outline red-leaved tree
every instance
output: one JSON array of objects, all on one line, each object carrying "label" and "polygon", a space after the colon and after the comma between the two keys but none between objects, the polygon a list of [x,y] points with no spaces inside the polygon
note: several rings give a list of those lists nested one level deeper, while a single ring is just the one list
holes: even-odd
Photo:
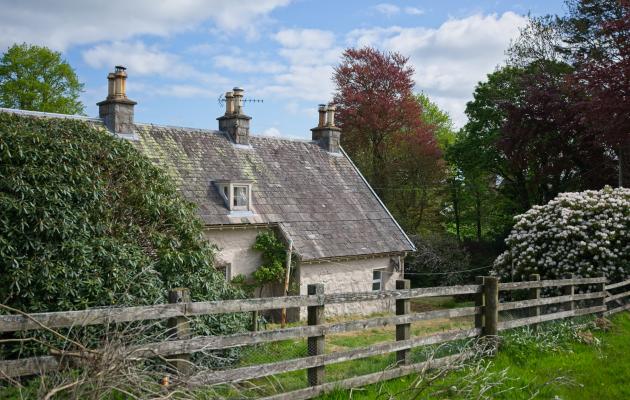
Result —
[{"label": "red-leaved tree", "polygon": [[430,196],[429,191],[436,186],[444,171],[444,167],[435,135],[435,127],[426,124],[421,120],[422,107],[413,94],[413,69],[408,63],[408,58],[396,52],[383,52],[370,47],[347,49],[343,54],[341,62],[335,69],[334,78],[336,89],[334,101],[338,108],[338,121],[343,130],[342,144],[378,193],[394,211],[407,229],[416,231],[422,222],[423,215],[414,214],[420,209],[425,209]]}]

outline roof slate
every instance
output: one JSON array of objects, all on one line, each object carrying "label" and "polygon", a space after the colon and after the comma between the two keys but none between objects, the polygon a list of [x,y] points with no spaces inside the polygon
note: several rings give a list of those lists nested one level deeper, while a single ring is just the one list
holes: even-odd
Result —
[{"label": "roof slate", "polygon": [[[294,249],[303,260],[409,251],[415,249],[346,156],[328,153],[314,142],[254,136],[250,136],[251,147],[235,146],[227,134],[218,131],[153,125],[135,124],[139,140],[132,142],[155,163],[164,167],[177,183],[184,197],[198,205],[199,216],[206,225],[277,223],[293,241]],[[234,218],[229,216],[230,212],[212,182],[218,180],[252,180],[252,216]]]}]

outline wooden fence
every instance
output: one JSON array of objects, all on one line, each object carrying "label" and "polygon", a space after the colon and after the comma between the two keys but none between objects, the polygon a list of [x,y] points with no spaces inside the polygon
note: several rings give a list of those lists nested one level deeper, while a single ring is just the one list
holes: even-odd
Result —
[{"label": "wooden fence", "polygon": [[[169,324],[175,334],[173,340],[137,345],[128,348],[129,353],[138,356],[158,356],[181,358],[194,352],[223,349],[300,338],[308,338],[308,357],[222,370],[208,370],[192,374],[186,378],[191,386],[200,386],[239,382],[299,370],[306,370],[309,387],[272,396],[267,399],[308,399],[336,388],[355,387],[403,376],[425,369],[428,362],[410,363],[410,351],[414,348],[481,336],[495,336],[502,330],[564,318],[590,314],[610,314],[630,308],[623,300],[630,292],[620,290],[630,284],[630,280],[605,286],[605,278],[572,278],[557,280],[542,280],[534,274],[529,281],[502,283],[495,277],[479,277],[475,283],[470,285],[410,289],[408,280],[396,281],[396,290],[355,293],[325,293],[323,285],[308,285],[308,295],[204,302],[191,302],[186,289],[180,289],[170,293],[169,304],[118,308],[105,308],[49,313],[0,315],[0,333],[47,328],[59,328],[149,320],[169,319]],[[285,307],[307,307],[307,325],[280,329],[245,332],[221,336],[191,337],[187,324],[190,317],[214,314],[241,312],[257,312]],[[326,305],[377,300],[395,299],[395,315],[334,323],[325,323],[324,313]],[[324,353],[324,339],[326,335],[390,326],[395,326],[395,341],[381,343],[340,352]],[[396,353],[396,367],[387,370],[333,382],[325,382],[325,366],[388,353]],[[0,376],[15,377],[43,373],[60,367],[58,356],[43,356],[14,360],[0,360]],[[411,326],[413,322],[456,317],[474,317],[474,326],[469,329],[459,329],[411,338]],[[411,313],[410,306],[411,299],[470,294],[475,298],[475,306]],[[515,301],[499,301],[517,290],[526,292],[526,299]],[[543,288],[559,288],[561,293],[552,297],[540,297]],[[455,355],[430,361],[432,366],[448,365]],[[576,288],[590,288],[576,293]]]}]

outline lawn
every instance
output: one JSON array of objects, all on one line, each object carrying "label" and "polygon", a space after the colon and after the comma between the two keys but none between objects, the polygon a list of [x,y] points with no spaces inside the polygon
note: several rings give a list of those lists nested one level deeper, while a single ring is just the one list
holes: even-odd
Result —
[{"label": "lawn", "polygon": [[[500,383],[485,393],[489,398],[498,399],[590,399],[630,399],[630,314],[622,313],[612,318],[613,328],[608,332],[594,329],[586,331],[593,333],[592,341],[589,333],[580,333],[583,339],[562,337],[546,338],[534,331],[516,330],[503,335],[504,341],[497,356],[476,367],[488,368],[485,373],[476,377],[476,381],[471,385],[465,383],[463,378],[473,376],[470,369],[451,373],[445,378],[437,381],[421,393],[412,387],[419,381],[416,375],[349,391],[337,391],[321,397],[320,400],[363,399],[408,399],[443,398],[454,399],[477,398],[483,381],[486,387],[494,381]],[[561,333],[558,322],[546,324],[542,329],[554,331],[551,335]]]}]

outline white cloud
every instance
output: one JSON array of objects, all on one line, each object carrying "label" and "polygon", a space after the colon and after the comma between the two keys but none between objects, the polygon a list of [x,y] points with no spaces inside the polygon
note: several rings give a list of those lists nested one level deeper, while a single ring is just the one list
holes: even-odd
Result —
[{"label": "white cloud", "polygon": [[458,126],[465,123],[464,107],[466,102],[472,98],[472,93],[476,84],[501,63],[511,38],[516,37],[519,28],[526,23],[526,18],[510,11],[500,15],[475,15],[460,19],[450,19],[435,29],[420,27],[399,27],[395,26],[384,28],[358,29],[350,32],[347,37],[348,44],[358,46],[372,45],[382,49],[396,51],[410,57],[410,62],[415,68],[416,89],[424,91],[443,108],[449,112]]},{"label": "white cloud", "polygon": [[274,137],[278,137],[282,136],[280,131],[276,128],[275,127],[271,127],[269,128],[264,130],[261,134],[263,136]]},{"label": "white cloud", "polygon": [[211,20],[217,28],[226,33],[243,32],[251,36],[256,24],[275,8],[287,5],[291,0],[242,0],[236,1],[212,0],[121,0],[99,1],[67,0],[30,0],[5,2],[0,13],[0,47],[6,47],[17,41],[49,46],[59,50],[64,50],[72,45],[92,43],[105,40],[116,41],[129,39],[136,35],[147,34],[162,36],[195,28],[205,21]]},{"label": "white cloud", "polygon": [[416,7],[406,7],[402,8],[396,5],[389,3],[380,3],[372,7],[373,10],[388,17],[392,17],[399,14],[404,13],[409,15],[418,16],[424,14],[424,10]]},{"label": "white cloud", "polygon": [[334,33],[329,31],[313,29],[286,29],[278,32],[272,37],[285,48],[291,48],[327,49],[332,46],[335,40]]},{"label": "white cloud", "polygon": [[406,7],[404,10],[405,13],[411,15],[413,15],[417,16],[425,14],[425,11],[419,8],[413,7]]},{"label": "white cloud", "polygon": [[390,17],[397,14],[401,12],[401,8],[393,4],[387,3],[381,3],[374,6],[373,7],[374,10],[389,17]]},{"label": "white cloud", "polygon": [[249,55],[245,56],[233,55],[218,55],[213,58],[214,64],[215,66],[229,71],[250,73],[254,72],[259,73],[273,74],[282,72],[286,70],[286,66],[280,63],[263,59],[258,59]]},{"label": "white cloud", "polygon": [[331,79],[334,65],[338,62],[343,49],[335,44],[335,36],[333,32],[313,29],[288,29],[277,32],[272,38],[282,46],[277,52],[289,65],[285,71],[274,76],[272,82],[262,86],[259,91],[262,95],[273,95],[281,97],[304,100],[315,103],[328,101],[332,95],[333,87]]}]

